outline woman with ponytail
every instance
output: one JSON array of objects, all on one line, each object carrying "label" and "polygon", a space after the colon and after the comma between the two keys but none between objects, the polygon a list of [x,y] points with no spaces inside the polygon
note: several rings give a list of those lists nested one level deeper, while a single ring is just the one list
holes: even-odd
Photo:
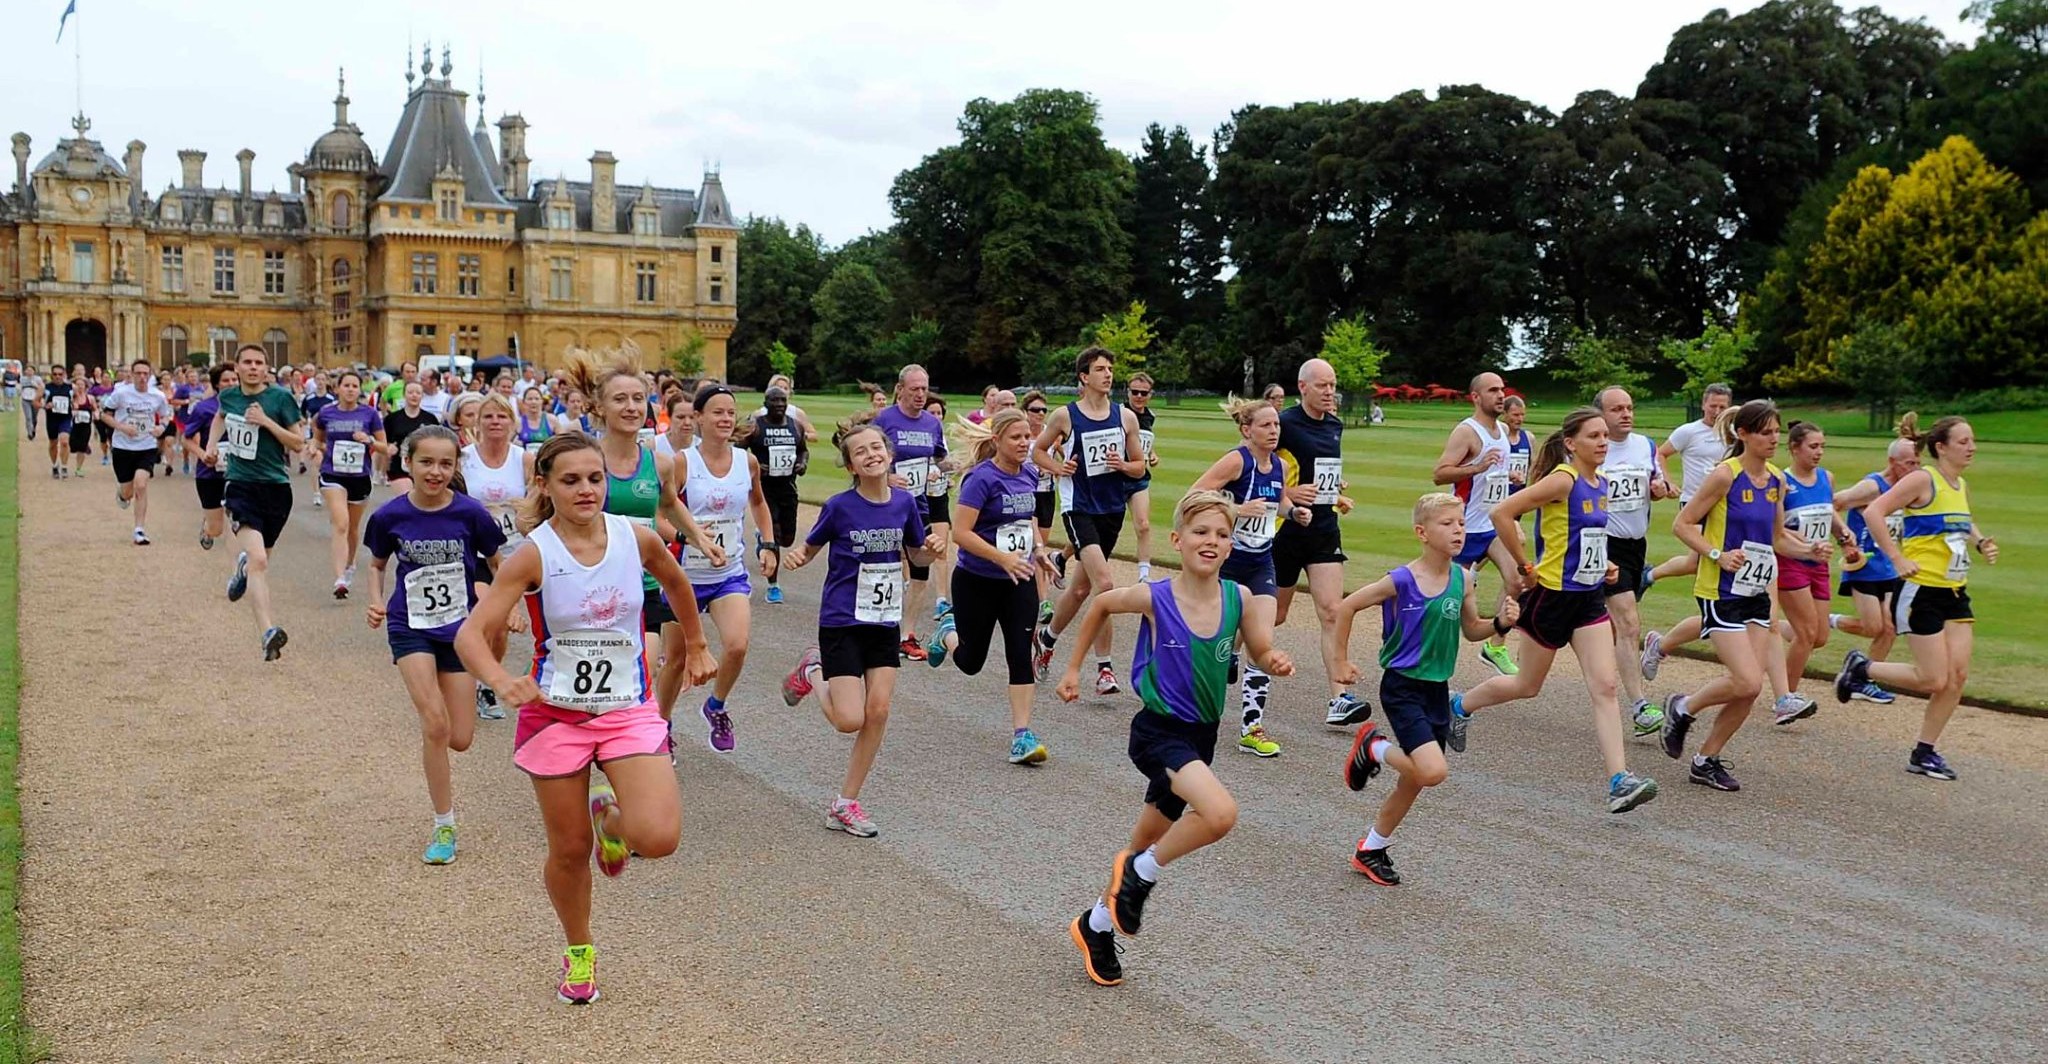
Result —
[{"label": "woman with ponytail", "polygon": [[[1850,651],[1834,683],[1837,700],[1845,703],[1860,686],[1872,681],[1927,692],[1928,698],[1917,742],[1907,761],[1907,771],[1936,780],[1953,780],[1958,776],[1934,747],[1960,700],[1974,646],[1974,617],[1967,589],[1973,548],[1988,564],[1997,564],[1998,545],[1973,517],[1964,472],[1974,459],[1976,444],[1971,426],[1960,417],[1943,417],[1921,434],[1916,413],[1902,419],[1900,436],[1913,440],[1923,454],[1921,467],[1907,474],[1864,510],[1864,522],[1871,539],[1904,581],[1892,614],[1897,631],[1905,634],[1915,662],[1911,665],[1873,661],[1861,650]],[[1891,533],[1889,521],[1894,513],[1902,516],[1899,535]]]}]

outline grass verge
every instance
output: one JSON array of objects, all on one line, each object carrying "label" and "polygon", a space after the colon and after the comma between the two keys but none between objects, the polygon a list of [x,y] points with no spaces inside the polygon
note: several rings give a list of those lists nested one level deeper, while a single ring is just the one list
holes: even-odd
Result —
[{"label": "grass verge", "polygon": [[10,422],[0,434],[0,1064],[39,1061],[48,1056],[26,1025],[23,996],[23,975],[18,914],[18,891],[23,845],[18,779],[21,674],[18,635],[19,517],[17,452],[21,444]]}]

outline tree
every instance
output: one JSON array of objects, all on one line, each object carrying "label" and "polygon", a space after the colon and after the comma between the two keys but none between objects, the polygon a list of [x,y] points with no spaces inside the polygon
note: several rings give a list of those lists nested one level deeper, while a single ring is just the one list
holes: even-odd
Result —
[{"label": "tree", "polygon": [[792,229],[779,218],[749,217],[739,230],[737,323],[728,345],[728,377],[735,381],[754,382],[764,380],[771,368],[766,355],[776,343],[795,351],[807,350],[814,321],[812,302],[828,271],[821,239],[804,224]]},{"label": "tree", "polygon": [[1147,367],[1147,352],[1156,337],[1153,326],[1147,319],[1147,306],[1142,302],[1135,301],[1122,311],[1104,316],[1090,330],[1093,343],[1107,349],[1113,354],[1116,378],[1126,380]]},{"label": "tree", "polygon": [[937,318],[945,347],[962,352],[967,375],[985,378],[1023,351],[1069,336],[1125,299],[1129,284],[1130,244],[1124,217],[1131,201],[1131,161],[1103,143],[1095,100],[1079,92],[1031,89],[1011,101],[971,100],[959,122],[960,143],[938,150],[896,178],[889,196],[917,305]]},{"label": "tree", "polygon": [[1708,384],[1729,381],[1746,365],[1755,343],[1754,334],[1740,328],[1729,329],[1708,317],[1703,333],[1692,339],[1668,339],[1658,347],[1662,357],[1684,372],[1685,378],[1678,394],[1689,401],[1700,401]]},{"label": "tree", "polygon": [[1319,356],[1332,364],[1338,388],[1353,402],[1366,395],[1377,380],[1387,353],[1372,342],[1370,330],[1361,317],[1339,319],[1325,330]]},{"label": "tree", "polygon": [[1864,323],[1861,327],[1833,343],[1832,362],[1850,383],[1853,395],[1871,405],[1873,427],[1885,423],[1892,408],[1914,388],[1922,363],[1920,352],[1911,345],[1902,330],[1892,324]]},{"label": "tree", "polygon": [[821,286],[813,302],[816,321],[810,339],[810,350],[829,382],[842,382],[872,378],[877,363],[876,348],[881,337],[889,294],[870,267],[861,263],[844,263],[836,267]]},{"label": "tree", "polygon": [[695,329],[686,329],[681,342],[663,355],[663,360],[677,376],[688,379],[702,378],[706,370],[703,354],[708,345],[707,340]]},{"label": "tree", "polygon": [[1625,349],[1617,343],[1592,333],[1574,330],[1566,335],[1553,360],[1557,379],[1572,385],[1575,397],[1583,401],[1591,402],[1603,388],[1613,386],[1636,392],[1650,376],[1638,367]]},{"label": "tree", "polygon": [[890,335],[877,346],[875,362],[878,372],[885,372],[914,364],[930,367],[939,351],[941,336],[937,322],[930,318],[916,318],[907,328]]},{"label": "tree", "polygon": [[1966,9],[1965,16],[1984,24],[1984,35],[1972,47],[1951,52],[1937,70],[1938,95],[1916,104],[1911,114],[1915,148],[1923,150],[1937,145],[1950,134],[1967,136],[1998,166],[2011,170],[2029,188],[2035,209],[2048,209],[2048,0],[1980,0]]},{"label": "tree", "polygon": [[1192,321],[1214,320],[1222,311],[1222,232],[1208,196],[1210,176],[1205,149],[1194,145],[1185,127],[1176,126],[1170,133],[1156,123],[1148,126],[1140,154],[1134,160],[1134,203],[1131,215],[1132,296],[1153,310],[1161,337],[1171,338]]},{"label": "tree", "polygon": [[795,379],[797,363],[797,354],[777,339],[767,351],[767,362],[772,373]]}]

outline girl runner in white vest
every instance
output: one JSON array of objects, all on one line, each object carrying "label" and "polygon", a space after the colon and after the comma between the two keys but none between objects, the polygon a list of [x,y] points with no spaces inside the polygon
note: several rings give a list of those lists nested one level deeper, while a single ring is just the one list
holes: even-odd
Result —
[{"label": "girl runner in white vest", "polygon": [[[517,514],[525,500],[534,465],[533,452],[514,445],[519,418],[510,400],[494,392],[486,396],[477,407],[478,440],[462,449],[460,458],[461,482],[465,494],[482,503],[506,539],[505,553],[516,550],[526,539],[517,526]],[[475,693],[475,716],[487,720],[501,720],[506,715],[490,688],[479,681]],[[523,614],[516,610],[510,621],[510,630],[524,632],[527,626]],[[506,647],[502,641],[494,647],[502,660]]]},{"label": "girl runner in white vest", "polygon": [[[743,670],[749,646],[751,623],[751,589],[743,553],[744,516],[751,510],[756,531],[768,527],[770,519],[760,481],[759,465],[752,454],[734,447],[737,418],[736,398],[730,389],[713,383],[700,390],[695,400],[697,439],[692,447],[678,454],[677,476],[684,506],[709,542],[716,544],[723,557],[709,556],[692,544],[684,546],[682,564],[694,590],[695,613],[708,613],[721,636],[718,672],[712,691],[700,710],[710,727],[709,744],[713,752],[732,752],[736,743],[725,703]],[[681,670],[681,661],[668,661],[663,671]],[[677,608],[678,615],[693,611]]]},{"label": "girl runner in white vest", "polygon": [[[664,761],[669,732],[655,705],[641,619],[643,574],[652,575],[666,594],[681,602],[691,595],[689,582],[655,531],[603,511],[608,482],[604,459],[595,441],[576,432],[552,437],[537,454],[535,489],[518,522],[529,541],[513,552],[456,636],[456,647],[467,670],[490,684],[502,702],[520,707],[512,760],[531,776],[549,841],[543,877],[566,941],[557,998],[569,1004],[586,1004],[598,998],[591,919],[591,858],[608,877],[621,874],[631,854],[648,860],[670,855],[680,842],[681,804],[674,773]],[[506,618],[523,597],[533,622],[537,648],[531,672],[516,676],[507,671],[491,648],[505,637]],[[707,678],[713,667],[695,614],[684,616],[689,675]],[[591,766],[602,769],[606,782],[590,782]]]}]

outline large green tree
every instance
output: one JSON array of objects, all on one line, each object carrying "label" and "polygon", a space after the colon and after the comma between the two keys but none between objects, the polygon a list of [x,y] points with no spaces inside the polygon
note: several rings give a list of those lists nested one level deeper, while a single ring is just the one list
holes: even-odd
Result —
[{"label": "large green tree", "polygon": [[792,229],[780,218],[749,217],[740,229],[738,256],[739,265],[737,323],[728,345],[728,379],[759,385],[771,371],[766,354],[778,342],[799,353],[808,350],[814,322],[813,299],[827,272],[822,240],[804,224]]},{"label": "large green tree", "polygon": [[1984,24],[1984,34],[1973,46],[1950,53],[1937,72],[1938,95],[1916,106],[1911,117],[1917,146],[1928,149],[1950,134],[1966,135],[1996,164],[2011,171],[2029,187],[2036,209],[2048,209],[2048,0],[1978,0],[1966,13]]},{"label": "large green tree", "polygon": [[1190,321],[1215,321],[1223,310],[1222,241],[1220,225],[1208,198],[1210,175],[1205,148],[1194,145],[1185,127],[1177,126],[1169,132],[1156,123],[1149,126],[1134,165],[1134,204],[1131,214],[1132,297],[1150,309],[1161,336],[1171,339]]},{"label": "large green tree", "polygon": [[808,345],[813,359],[820,363],[826,380],[841,382],[873,377],[879,346],[884,337],[889,294],[872,267],[860,262],[845,262],[836,267],[819,288],[814,301],[816,319]]},{"label": "large green tree", "polygon": [[1014,372],[1020,352],[1064,339],[1127,298],[1130,276],[1130,237],[1126,228],[1133,182],[1131,162],[1103,142],[1095,101],[1081,92],[1033,89],[1008,102],[971,100],[959,122],[960,142],[933,153],[896,179],[889,195],[918,308],[935,316],[947,349],[963,352],[965,364],[952,363],[939,373],[967,384]]}]

